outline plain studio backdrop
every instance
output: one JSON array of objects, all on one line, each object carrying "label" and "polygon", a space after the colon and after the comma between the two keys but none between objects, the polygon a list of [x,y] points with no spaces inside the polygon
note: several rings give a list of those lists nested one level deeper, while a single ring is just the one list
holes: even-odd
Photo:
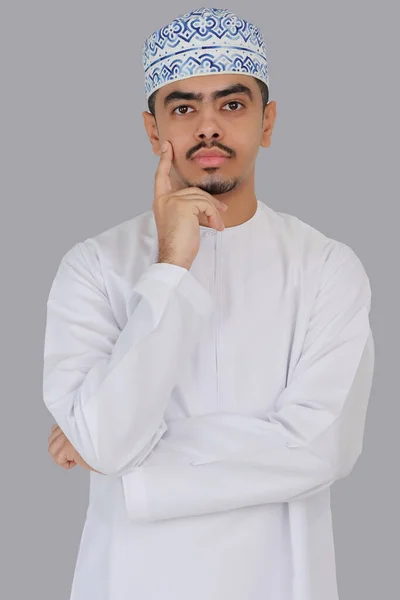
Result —
[{"label": "plain studio backdrop", "polygon": [[[9,600],[68,600],[88,500],[89,472],[77,466],[68,472],[55,464],[48,453],[48,437],[54,421],[42,400],[42,370],[46,303],[51,283],[62,255],[76,243],[152,208],[153,182],[158,159],[152,154],[140,113],[146,109],[141,51],[145,37],[180,14],[199,6],[185,1],[151,2],[84,0],[67,1],[3,2],[0,12],[1,108],[0,138],[1,154],[1,271],[2,395],[1,559],[0,597]],[[256,171],[256,196],[276,211],[290,213],[354,249],[367,269],[372,289],[371,325],[376,345],[376,364],[362,455],[350,477],[333,484],[332,503],[340,600],[400,598],[398,581],[399,497],[399,241],[399,102],[399,11],[396,3],[340,0],[334,3],[315,1],[227,2],[221,5],[259,26],[266,40],[270,80],[270,100],[277,101],[277,118],[270,148],[260,148]]]}]

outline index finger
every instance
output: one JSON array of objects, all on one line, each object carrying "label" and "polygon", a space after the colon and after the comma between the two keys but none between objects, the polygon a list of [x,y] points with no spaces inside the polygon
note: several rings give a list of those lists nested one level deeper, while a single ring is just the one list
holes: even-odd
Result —
[{"label": "index finger", "polygon": [[162,195],[172,192],[172,187],[170,179],[170,174],[172,163],[172,145],[168,142],[164,142],[167,146],[167,150],[161,153],[160,157],[160,161],[157,169],[155,175],[155,180],[154,191],[155,199]]}]

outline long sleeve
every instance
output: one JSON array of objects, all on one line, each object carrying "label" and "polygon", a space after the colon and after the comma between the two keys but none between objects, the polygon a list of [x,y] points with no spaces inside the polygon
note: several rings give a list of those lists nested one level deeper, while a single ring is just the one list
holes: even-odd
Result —
[{"label": "long sleeve", "polygon": [[124,476],[123,481],[128,514],[132,520],[154,520],[189,516],[228,510],[251,505],[298,500],[318,492],[350,473],[362,451],[367,408],[372,385],[374,364],[374,343],[369,321],[371,292],[368,278],[359,258],[345,245],[345,259],[324,278],[309,321],[301,355],[285,388],[276,401],[275,410],[262,419],[232,414],[213,414],[170,422],[168,432],[159,445],[140,466]]},{"label": "long sleeve", "polygon": [[180,366],[192,349],[212,309],[212,299],[187,269],[172,264],[160,263],[152,264],[136,283],[128,302],[128,320],[122,331],[117,324],[100,273],[95,273],[85,242],[79,242],[64,255],[60,263],[48,295],[44,348],[43,383],[43,398],[46,406],[66,436],[85,461],[96,470],[106,475],[120,476],[142,462],[155,446],[167,429],[164,415],[172,391],[177,381]]}]

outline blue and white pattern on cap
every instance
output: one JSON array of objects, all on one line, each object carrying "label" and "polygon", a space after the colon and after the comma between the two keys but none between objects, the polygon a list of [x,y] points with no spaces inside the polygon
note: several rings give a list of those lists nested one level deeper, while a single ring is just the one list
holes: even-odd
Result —
[{"label": "blue and white pattern on cap", "polygon": [[256,26],[226,9],[212,8],[199,8],[176,18],[169,24],[156,31],[146,39],[142,49],[143,63],[145,74],[145,91],[147,99],[156,90],[169,83],[191,77],[202,75],[228,73],[233,74],[238,73],[254,76],[269,85],[268,70],[266,56],[266,48],[262,33]]}]

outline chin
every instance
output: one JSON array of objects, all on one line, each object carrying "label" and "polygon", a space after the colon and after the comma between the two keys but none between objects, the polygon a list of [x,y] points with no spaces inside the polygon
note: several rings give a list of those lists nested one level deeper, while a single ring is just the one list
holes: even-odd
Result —
[{"label": "chin", "polygon": [[241,181],[240,177],[225,176],[221,171],[221,167],[205,167],[200,169],[201,174],[196,176],[191,176],[187,178],[183,175],[179,174],[183,187],[197,187],[210,194],[215,196],[227,193],[237,187]]},{"label": "chin", "polygon": [[214,196],[217,196],[228,193],[235,189],[240,183],[240,178],[235,178],[233,179],[223,179],[215,181],[204,182],[203,184],[198,186],[199,187],[208,193]]}]

